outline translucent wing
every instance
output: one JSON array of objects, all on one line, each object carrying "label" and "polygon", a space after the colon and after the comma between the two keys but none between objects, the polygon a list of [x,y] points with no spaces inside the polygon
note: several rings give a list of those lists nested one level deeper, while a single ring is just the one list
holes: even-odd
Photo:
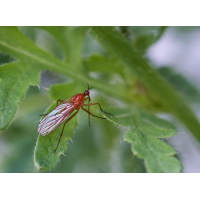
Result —
[{"label": "translucent wing", "polygon": [[47,135],[54,130],[74,111],[75,107],[76,108],[74,104],[70,103],[69,103],[65,101],[59,105],[46,116],[45,116],[39,124],[37,130],[40,135],[45,136]]}]

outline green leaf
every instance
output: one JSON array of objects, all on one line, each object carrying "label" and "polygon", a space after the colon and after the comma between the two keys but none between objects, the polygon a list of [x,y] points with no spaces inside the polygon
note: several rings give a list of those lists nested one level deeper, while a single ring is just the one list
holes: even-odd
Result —
[{"label": "green leaf", "polygon": [[[1,118],[0,129],[4,129],[8,127],[12,121],[14,117],[20,102],[22,101],[29,86],[30,85],[39,85],[39,71],[41,70],[40,65],[36,64],[33,60],[29,60],[25,55],[35,58],[33,52],[39,50],[29,41],[14,27],[0,27],[0,49],[5,52],[19,59],[16,63],[11,63],[5,64],[0,67],[0,98],[2,99],[0,105],[1,108],[0,111]],[[42,58],[42,54],[39,53],[38,60],[41,55]],[[9,38],[13,38],[12,40]],[[21,55],[24,54],[24,56]]]},{"label": "green leaf", "polygon": [[67,66],[57,59],[43,51],[25,37],[20,32],[16,27],[0,27],[0,49],[5,52],[17,58],[18,59],[16,63],[12,63],[6,64],[0,67],[0,96],[2,100],[0,104],[1,108],[1,118],[0,129],[4,129],[8,127],[12,121],[14,117],[20,102],[21,102],[24,97],[29,85],[39,85],[39,72],[43,69],[51,69],[54,71],[62,73],[63,68]]},{"label": "green leaf", "polygon": [[128,127],[129,129],[124,136],[124,141],[133,144],[132,149],[133,154],[142,159],[144,159],[146,168],[148,172],[179,172],[182,170],[182,166],[180,162],[175,158],[171,156],[177,154],[173,147],[169,146],[158,138],[165,138],[170,137],[176,134],[177,132],[172,125],[168,122],[155,116],[140,109],[135,109],[131,111],[128,109],[114,109],[108,111],[113,113],[115,117],[112,117],[106,114],[104,114],[105,117],[114,123]]},{"label": "green leaf", "polygon": [[19,105],[23,99],[27,90],[28,90],[29,85],[38,85],[39,83],[39,70],[35,65],[31,64],[24,63],[21,61],[22,62],[4,64],[3,66],[0,66],[0,100],[1,98],[0,105],[0,118],[1,116],[0,125],[0,129],[4,129],[8,127],[12,121],[19,106]]}]

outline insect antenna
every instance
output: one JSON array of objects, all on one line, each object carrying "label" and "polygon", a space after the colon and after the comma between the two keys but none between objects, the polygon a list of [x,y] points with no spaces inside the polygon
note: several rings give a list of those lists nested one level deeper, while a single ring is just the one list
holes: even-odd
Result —
[{"label": "insect antenna", "polygon": [[89,88],[89,84],[87,82],[88,86],[88,90],[92,89],[94,87]]}]

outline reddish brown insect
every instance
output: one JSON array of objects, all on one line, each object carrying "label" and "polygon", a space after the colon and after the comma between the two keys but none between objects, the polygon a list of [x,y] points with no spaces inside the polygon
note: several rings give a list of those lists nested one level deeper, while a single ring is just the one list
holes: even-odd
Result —
[{"label": "reddish brown insect", "polygon": [[[62,130],[57,146],[54,152],[55,153],[57,149],[61,139],[65,125],[70,120],[77,114],[81,107],[84,111],[88,113],[89,125],[90,128],[90,115],[103,119],[107,119],[105,118],[99,117],[95,115],[93,115],[89,110],[90,105],[94,105],[98,104],[100,108],[101,111],[108,114],[114,116],[102,110],[100,104],[98,103],[90,103],[91,97],[90,99],[90,94],[89,90],[91,89],[88,84],[88,89],[83,92],[85,93],[79,93],[71,97],[64,101],[62,100],[57,100],[57,106],[56,108],[49,113],[43,115],[46,115],[39,124],[37,129],[38,133],[42,136],[46,136],[47,135],[57,128],[65,119],[67,119],[64,124]],[[74,114],[69,117],[69,115],[75,110],[77,110]],[[83,106],[88,106],[88,110],[84,109]],[[84,103],[88,98],[88,104],[84,104]],[[58,102],[61,102],[60,106],[59,104],[58,106]],[[84,97],[89,96],[86,98]]]}]

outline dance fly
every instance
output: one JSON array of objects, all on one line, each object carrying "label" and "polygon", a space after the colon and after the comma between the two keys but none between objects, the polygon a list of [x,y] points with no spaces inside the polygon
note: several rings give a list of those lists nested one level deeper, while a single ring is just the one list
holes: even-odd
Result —
[{"label": "dance fly", "polygon": [[[71,120],[78,112],[81,109],[88,113],[89,126],[90,128],[90,115],[101,119],[105,119],[107,118],[100,117],[95,115],[90,112],[89,108],[93,105],[99,105],[101,111],[110,115],[113,116],[113,115],[103,111],[99,103],[90,103],[91,99],[89,90],[91,89],[88,84],[88,89],[83,92],[85,93],[79,93],[71,97],[64,101],[62,100],[57,100],[57,104],[56,108],[49,113],[47,114],[39,115],[41,116],[45,116],[39,124],[37,129],[38,133],[42,136],[45,136],[49,134],[54,130],[63,122],[65,122],[64,123],[57,146],[54,151],[54,153],[55,153],[57,149],[60,142],[60,140],[62,136],[64,128],[67,122]],[[88,106],[88,110],[82,107],[84,106]],[[76,112],[70,116],[70,114],[75,110],[76,110]],[[87,99],[88,100],[88,104],[84,104],[84,103]],[[58,105],[58,102],[62,103]]]}]

